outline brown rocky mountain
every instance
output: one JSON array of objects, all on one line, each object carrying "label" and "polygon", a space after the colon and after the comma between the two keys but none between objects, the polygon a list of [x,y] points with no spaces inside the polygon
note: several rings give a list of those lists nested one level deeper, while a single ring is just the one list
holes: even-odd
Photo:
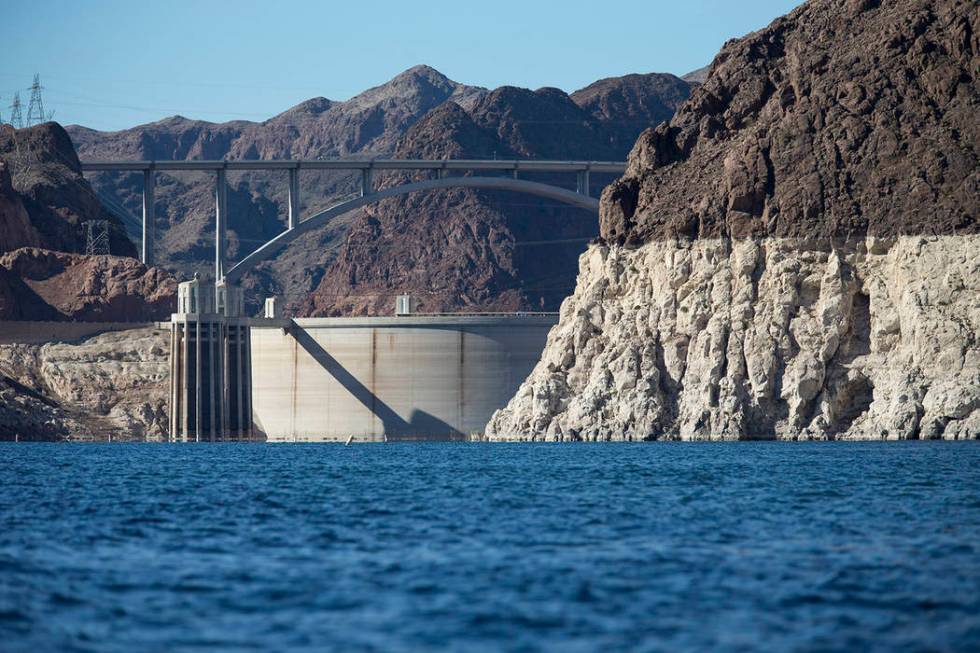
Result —
[{"label": "brown rocky mountain", "polygon": [[[122,225],[108,214],[83,176],[71,141],[66,132],[55,122],[17,130],[7,126],[0,127],[0,320],[148,321],[163,318],[172,310],[175,282],[170,275],[158,269],[148,269],[132,257],[136,250],[126,236]],[[83,255],[86,238],[84,222],[103,218],[110,223],[110,256],[87,257]]]},{"label": "brown rocky mountain", "polygon": [[[120,132],[102,133],[76,126],[68,127],[83,159],[266,158],[404,155],[413,151],[418,156],[470,156],[483,159],[498,156],[609,159],[623,158],[639,131],[668,117],[688,93],[687,84],[670,75],[636,75],[600,81],[570,97],[557,89],[529,90],[505,87],[492,92],[455,83],[431,68],[418,66],[344,103],[315,98],[260,124],[242,121],[220,124],[174,118]],[[208,270],[213,224],[212,181],[208,175],[157,175],[159,230],[157,262],[181,274]],[[350,214],[316,233],[308,234],[272,262],[262,266],[245,281],[253,305],[265,294],[285,294],[289,305],[333,312],[336,308],[320,300],[311,304],[306,300],[337,256],[352,222],[362,226],[367,214]],[[231,178],[229,240],[229,255],[236,260],[284,228],[285,175],[243,174]],[[304,172],[300,177],[305,215],[357,191],[358,179],[350,174]],[[406,133],[422,118],[448,102],[460,108],[480,131],[442,133],[436,126],[442,118],[434,117],[429,135]],[[141,179],[136,175],[102,174],[91,177],[96,188],[116,194],[134,215],[139,213]],[[538,199],[519,197],[507,201],[521,210],[544,206]],[[448,195],[433,199],[432,211],[445,213]],[[487,298],[475,303],[460,296],[458,306],[489,306]],[[425,200],[412,199],[411,211],[427,211]],[[595,227],[575,232],[578,239],[594,235]],[[343,256],[361,260],[366,257],[346,248]],[[351,310],[368,310],[363,302],[350,302]],[[375,290],[356,287],[355,295]],[[565,275],[566,293],[572,281]]]},{"label": "brown rocky mountain", "polygon": [[572,94],[571,98],[576,104],[599,120],[616,125],[616,129],[610,135],[615,141],[610,145],[620,158],[624,151],[628,152],[636,139],[631,135],[669,119],[690,94],[691,85],[684,80],[668,74],[634,74],[600,80]]},{"label": "brown rocky mountain", "polygon": [[873,2],[869,0],[847,0],[829,27],[830,2],[811,2],[759,32],[726,45],[715,60],[711,75],[669,122],[643,133],[635,146],[627,176],[608,191],[603,213],[603,239],[636,243],[664,237],[765,236],[818,238],[938,233],[976,233],[980,228],[978,213],[980,135],[977,50],[980,7],[970,2]]},{"label": "brown rocky mountain", "polygon": [[[572,288],[577,259],[587,241],[597,235],[596,217],[582,210],[511,193],[458,189],[389,199],[368,208],[353,224],[344,247],[302,310],[312,315],[390,314],[395,294],[407,293],[417,298],[419,310],[429,312],[555,310]],[[450,101],[437,108],[414,125],[399,142],[395,152],[397,158],[517,158],[615,160],[623,157],[638,132],[670,115],[687,94],[687,85],[671,75],[633,75],[598,82],[570,96],[551,87],[534,91],[505,86],[484,96],[468,111]],[[574,187],[575,180],[568,177],[539,175],[533,179]],[[388,178],[389,185],[406,180],[402,175]],[[595,178],[596,189],[610,180]]]},{"label": "brown rocky mountain", "polygon": [[87,181],[82,176],[78,159],[70,137],[60,125],[51,122],[20,130],[0,124],[0,252],[27,246],[38,246],[66,252],[83,252],[85,248],[85,230],[83,223],[89,220],[104,219],[110,221],[110,252],[125,256],[133,256],[137,252],[117,220],[107,214]]},{"label": "brown rocky mountain", "polygon": [[980,159],[980,5],[970,0],[812,0],[762,30],[726,44],[712,64],[708,76],[670,121],[643,133],[632,150],[627,175],[602,194],[601,239],[582,257],[576,292],[565,304],[540,362],[506,409],[498,412],[487,429],[494,437],[586,439],[723,438],[980,438]]}]

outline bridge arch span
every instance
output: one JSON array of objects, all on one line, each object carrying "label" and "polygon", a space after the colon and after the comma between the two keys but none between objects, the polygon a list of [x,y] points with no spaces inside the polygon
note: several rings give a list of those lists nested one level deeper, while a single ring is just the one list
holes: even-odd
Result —
[{"label": "bridge arch span", "polygon": [[258,264],[275,256],[298,237],[325,224],[336,217],[380,200],[421,191],[455,188],[469,188],[489,190],[507,190],[551,199],[596,213],[599,209],[599,201],[581,193],[551,185],[506,177],[447,177],[406,184],[384,189],[340,203],[297,223],[292,229],[288,229],[258,248],[235,265],[224,275],[224,282],[232,284],[237,283],[244,274],[255,268]]}]

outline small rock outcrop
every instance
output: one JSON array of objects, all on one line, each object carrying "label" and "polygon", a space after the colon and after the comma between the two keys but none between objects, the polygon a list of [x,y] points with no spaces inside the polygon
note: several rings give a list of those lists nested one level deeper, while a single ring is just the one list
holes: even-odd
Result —
[{"label": "small rock outcrop", "polygon": [[980,438],[980,166],[980,7],[966,0],[812,0],[765,29],[727,44],[712,64],[709,75],[670,121],[642,134],[632,152],[627,175],[603,193],[602,240],[582,256],[576,293],[563,304],[560,323],[552,332],[541,361],[507,407],[494,415],[487,433],[497,439],[924,438]]},{"label": "small rock outcrop", "polygon": [[168,273],[158,268],[147,267],[135,259],[115,256],[90,256],[30,248],[26,248],[0,255],[0,319],[17,320],[65,320],[94,322],[147,322],[168,319],[176,307],[176,280]]}]

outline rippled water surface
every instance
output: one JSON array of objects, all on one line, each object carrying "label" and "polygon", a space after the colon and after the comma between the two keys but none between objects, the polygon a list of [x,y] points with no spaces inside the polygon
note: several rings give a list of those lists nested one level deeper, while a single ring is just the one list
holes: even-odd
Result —
[{"label": "rippled water surface", "polygon": [[978,650],[980,634],[980,445],[973,443],[562,444],[415,444],[377,445],[0,445],[0,651],[376,650],[919,650]]}]

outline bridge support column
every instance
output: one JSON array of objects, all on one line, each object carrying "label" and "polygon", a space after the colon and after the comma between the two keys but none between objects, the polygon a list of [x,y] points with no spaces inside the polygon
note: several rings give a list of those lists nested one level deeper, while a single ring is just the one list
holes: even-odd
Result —
[{"label": "bridge support column", "polygon": [[[170,441],[207,441],[251,439],[253,435],[251,397],[250,329],[248,320],[236,314],[240,301],[238,289],[232,286],[211,286],[197,279],[180,284],[178,291],[178,312],[171,317],[171,348]],[[213,306],[221,306],[225,312],[214,312]],[[214,297],[215,292],[225,296]]]},{"label": "bridge support column", "polygon": [[365,168],[361,170],[361,195],[362,197],[373,194],[373,168]]},{"label": "bridge support column", "polygon": [[153,260],[152,252],[155,238],[155,206],[154,202],[155,186],[154,170],[150,168],[143,171],[144,177],[142,200],[142,236],[141,261],[146,265],[153,265]]},{"label": "bridge support column", "polygon": [[590,171],[587,169],[577,173],[577,192],[586,196],[590,196]]},{"label": "bridge support column", "polygon": [[298,179],[298,168],[289,168],[289,175],[288,200],[288,228],[293,229],[299,221],[300,217],[299,188]]},{"label": "bridge support column", "polygon": [[224,278],[225,243],[228,215],[227,208],[227,187],[226,170],[222,168],[217,171],[215,190],[215,216],[216,220],[215,249],[215,264],[214,277],[217,282]]}]

